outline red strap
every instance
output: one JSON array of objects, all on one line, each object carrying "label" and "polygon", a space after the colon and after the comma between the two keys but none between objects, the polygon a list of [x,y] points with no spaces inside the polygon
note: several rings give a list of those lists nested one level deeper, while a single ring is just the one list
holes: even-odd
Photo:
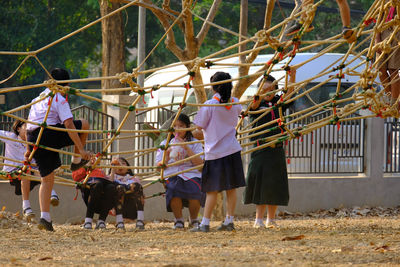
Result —
[{"label": "red strap", "polygon": [[[219,98],[216,96],[215,96],[212,98],[220,102],[220,98]],[[226,109],[229,110],[232,108],[232,105],[228,106],[225,106]],[[231,101],[232,103],[235,102],[233,97],[232,99],[231,97]]]}]

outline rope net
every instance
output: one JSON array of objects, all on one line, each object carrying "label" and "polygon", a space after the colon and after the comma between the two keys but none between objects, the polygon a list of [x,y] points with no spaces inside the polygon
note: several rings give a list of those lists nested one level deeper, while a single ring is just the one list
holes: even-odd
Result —
[{"label": "rope net", "polygon": [[[373,117],[399,117],[398,107],[399,98],[388,102],[388,94],[380,88],[390,86],[399,81],[399,75],[394,79],[381,81],[377,79],[379,72],[399,49],[400,45],[398,35],[400,24],[400,1],[376,0],[355,28],[352,38],[346,39],[340,34],[324,40],[303,40],[304,35],[312,24],[316,9],[323,1],[308,5],[299,12],[291,15],[279,23],[267,29],[260,30],[252,37],[242,36],[212,22],[207,22],[213,27],[242,38],[240,42],[202,58],[141,71],[139,66],[130,73],[126,72],[113,76],[76,79],[65,81],[57,81],[51,78],[40,84],[6,88],[2,88],[0,92],[4,93],[41,87],[48,87],[51,92],[40,97],[39,101],[49,98],[48,113],[56,93],[60,92],[125,110],[126,114],[115,129],[76,131],[104,135],[101,139],[89,140],[89,143],[103,143],[102,151],[96,151],[96,161],[91,168],[112,168],[104,158],[115,155],[127,155],[128,160],[144,158],[160,149],[164,151],[169,147],[182,145],[184,143],[171,143],[172,135],[177,130],[172,127],[185,108],[196,109],[206,105],[188,101],[189,93],[199,88],[209,87],[217,83],[193,84],[194,78],[205,70],[223,67],[237,68],[243,66],[249,67],[250,72],[243,76],[234,77],[229,81],[236,83],[245,78],[255,79],[281,73],[275,82],[281,87],[267,94],[280,94],[280,99],[275,106],[257,111],[250,111],[250,102],[267,95],[261,93],[265,78],[251,96],[235,103],[221,104],[221,106],[241,104],[244,108],[237,126],[237,137],[243,148],[242,155],[267,147],[305,136],[326,125],[337,125],[338,130],[342,122]],[[166,129],[128,130],[123,127],[132,113],[142,113],[165,107],[174,107],[176,112]],[[0,85],[11,79],[28,59],[32,58],[37,61],[50,78],[50,73],[37,56],[41,52],[69,38],[104,19],[137,3],[137,1],[131,1],[119,9],[67,35],[44,47],[32,52],[12,52],[0,51],[0,55],[26,56],[11,76],[0,81]],[[164,169],[169,166],[179,165],[203,153],[180,160],[167,165],[165,152],[161,164],[146,166],[129,166],[143,179],[152,177],[153,181],[143,185],[146,187],[187,171],[201,168],[201,165],[170,175],[164,175]],[[132,140],[153,134],[165,136],[166,141],[165,145],[127,151],[110,152],[110,146],[114,142],[128,138]],[[347,52],[339,56],[331,63],[326,65],[310,77],[290,83],[288,78],[292,70],[307,71],[306,65],[343,46],[348,46]],[[194,66],[182,75],[169,80],[163,80],[161,84],[153,84],[142,87],[134,80],[141,74],[149,74],[182,66]],[[14,141],[33,146],[32,158],[37,148],[43,148],[71,156],[76,154],[39,145],[43,130],[47,128],[57,130],[63,130],[46,124],[46,120],[40,124],[34,123],[14,114],[19,111],[28,109],[35,103],[31,103],[2,113],[1,115],[38,125],[41,129],[35,144],[19,140]],[[148,106],[143,105],[145,96],[153,97],[153,92],[170,90],[179,87],[184,89],[184,94],[180,102]],[[21,162],[3,157],[14,162],[17,170],[10,172],[0,172],[1,179],[25,179],[38,180],[37,171],[33,169],[29,162]],[[102,80],[118,80],[127,87],[111,89],[83,89],[70,86],[61,86],[60,82],[70,84]],[[134,93],[137,97],[128,105],[117,103],[91,96],[90,93],[107,93],[119,94]],[[303,97],[308,98],[312,105],[285,116],[283,107]],[[320,91],[328,83],[336,83],[336,89],[333,95],[321,102],[314,100],[311,93]],[[55,183],[72,186],[76,184],[71,178],[71,173],[64,164],[56,173]],[[148,58],[186,12],[205,21],[187,4],[157,44],[145,58]],[[301,17],[303,22],[299,31],[289,39],[284,36],[286,25]],[[253,127],[256,122],[273,110],[279,111],[279,117],[258,127]],[[270,47],[276,52],[263,62],[255,60],[257,53]],[[298,123],[322,111],[328,111],[329,115],[306,124]],[[321,46],[321,50],[303,61],[296,60],[296,56]],[[377,35],[388,29],[392,29],[388,37],[380,42],[376,42]],[[279,134],[254,140],[257,136],[277,129],[281,130]],[[255,43],[254,48],[236,53],[237,49],[240,45]],[[343,90],[341,85],[348,78],[356,79],[355,83]],[[248,115],[262,113],[258,119],[250,123],[246,120]],[[391,20],[387,19],[390,14],[391,6],[398,12]],[[248,59],[244,62],[231,60],[243,55]],[[255,132],[274,124],[278,126]],[[177,84],[180,79],[185,79],[187,83]],[[232,52],[229,56],[218,57],[227,52]],[[191,144],[203,141],[191,141],[184,144]],[[180,130],[195,130],[194,127]],[[89,173],[83,182],[86,183]],[[36,175],[30,175],[32,170]]]}]

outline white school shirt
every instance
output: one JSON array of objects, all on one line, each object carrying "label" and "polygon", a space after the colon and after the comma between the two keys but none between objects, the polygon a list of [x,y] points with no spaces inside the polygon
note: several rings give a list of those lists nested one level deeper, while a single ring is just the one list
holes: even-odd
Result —
[{"label": "white school shirt", "polygon": [[[66,100],[60,93],[56,93],[53,99],[49,113],[46,121],[47,125],[55,125],[59,123],[63,123],[66,119],[73,118],[69,103]],[[50,97],[49,95],[48,97],[41,101],[32,105],[29,114],[28,120],[34,122],[43,123],[48,108],[48,104]],[[38,99],[51,93],[50,89],[46,88],[38,97],[32,100],[32,102],[38,101]],[[28,123],[27,126],[27,131],[32,131],[40,126]]]},{"label": "white school shirt", "polygon": [[[193,123],[202,128],[203,129],[204,137],[205,159],[208,160],[215,160],[232,154],[241,151],[241,147],[235,136],[236,134],[236,127],[238,120],[238,116],[240,115],[242,107],[241,105],[232,105],[230,109],[228,109],[224,106],[202,106],[195,117]],[[216,98],[220,99],[220,96],[217,92],[212,99],[206,101],[204,104],[220,104],[219,100],[215,99]],[[238,102],[237,98],[232,97],[234,102]]]},{"label": "white school shirt", "polygon": [[117,184],[129,185],[133,183],[139,183],[140,185],[140,179],[134,176],[129,175],[131,174],[121,175],[115,174],[114,177],[114,182],[119,183]]},{"label": "white school shirt", "polygon": [[[177,165],[165,168],[164,175],[167,176],[179,172],[183,171],[196,166],[189,160]],[[198,170],[192,170],[176,175],[186,181],[196,177],[201,179],[201,172]],[[186,145],[196,154],[203,153],[202,143],[195,143]],[[181,152],[175,159],[171,157],[167,164],[167,165],[176,161],[183,159],[187,156],[185,150],[185,153]],[[159,149],[158,148],[156,156],[156,163],[161,162],[162,160],[164,150]],[[171,149],[177,149],[181,148],[184,150],[181,146],[172,146]],[[163,140],[159,145],[166,145],[166,140]],[[180,143],[173,139],[169,143]],[[192,141],[196,141],[198,140],[192,137]],[[203,159],[204,157],[203,155],[199,156]]]},{"label": "white school shirt", "polygon": [[[0,140],[5,143],[5,157],[8,158],[20,161],[25,161],[24,154],[26,152],[26,148],[24,144],[16,141],[13,141],[1,138],[2,137],[12,138],[13,139],[22,141],[22,139],[18,136],[15,133],[6,131],[0,130]],[[18,166],[23,166],[23,164],[18,162],[11,161],[6,159],[3,163]],[[17,168],[15,167],[3,165],[3,171],[9,172]]]}]

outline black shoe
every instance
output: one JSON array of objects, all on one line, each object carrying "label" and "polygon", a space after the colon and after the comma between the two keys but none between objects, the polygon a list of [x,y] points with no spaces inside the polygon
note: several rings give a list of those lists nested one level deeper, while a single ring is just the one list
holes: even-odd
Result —
[{"label": "black shoe", "polygon": [[58,206],[60,201],[58,196],[56,195],[51,195],[50,204],[55,207]]},{"label": "black shoe", "polygon": [[192,228],[198,228],[200,224],[201,223],[197,220],[194,220],[190,222],[189,227]]},{"label": "black shoe", "polygon": [[97,222],[95,229],[97,230],[101,230],[106,229],[106,225],[105,222],[101,221],[102,222]]},{"label": "black shoe", "polygon": [[116,225],[116,229],[121,231],[125,231],[125,229],[126,231],[125,226],[123,222],[118,222]]},{"label": "black shoe", "polygon": [[346,40],[351,38],[354,32],[352,29],[353,28],[348,27],[344,26],[346,27],[343,27],[342,32],[343,38],[346,39]]},{"label": "black shoe", "polygon": [[71,163],[71,167],[70,165],[71,171],[75,171],[86,165],[89,161],[90,160],[87,160],[81,159],[80,163]]},{"label": "black shoe", "polygon": [[54,231],[54,229],[52,225],[52,222],[49,222],[43,218],[40,218],[40,220],[38,224],[38,228],[41,230]]},{"label": "black shoe", "polygon": [[27,220],[25,221],[30,222],[35,216],[34,212],[32,211],[31,207],[29,207],[23,210],[23,217]]},{"label": "black shoe", "polygon": [[197,228],[193,228],[189,231],[194,232],[209,232],[210,230],[210,226],[208,225],[202,225],[200,224]]},{"label": "black shoe", "polygon": [[144,230],[145,228],[144,222],[141,220],[137,220],[136,223],[136,229],[139,230]]},{"label": "black shoe", "polygon": [[178,221],[175,222],[173,228],[173,229],[177,230],[182,229],[184,229],[184,222],[178,220]]},{"label": "black shoe", "polygon": [[[293,25],[287,28],[284,34],[286,36],[290,36],[295,34],[299,32],[303,25],[303,24],[298,21],[295,21]],[[314,27],[313,25],[310,25],[303,31],[308,32],[313,31]]]},{"label": "black shoe", "polygon": [[234,225],[233,223],[230,223],[226,225],[222,223],[217,229],[219,231],[233,231],[235,230]]}]

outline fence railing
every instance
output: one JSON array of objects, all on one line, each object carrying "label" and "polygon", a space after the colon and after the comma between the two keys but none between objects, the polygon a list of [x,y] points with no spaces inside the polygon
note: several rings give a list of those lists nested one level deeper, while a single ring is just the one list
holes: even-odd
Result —
[{"label": "fence railing", "polygon": [[385,143],[384,150],[384,173],[400,173],[400,123],[398,119],[392,118],[386,118],[384,124],[384,145]]}]

